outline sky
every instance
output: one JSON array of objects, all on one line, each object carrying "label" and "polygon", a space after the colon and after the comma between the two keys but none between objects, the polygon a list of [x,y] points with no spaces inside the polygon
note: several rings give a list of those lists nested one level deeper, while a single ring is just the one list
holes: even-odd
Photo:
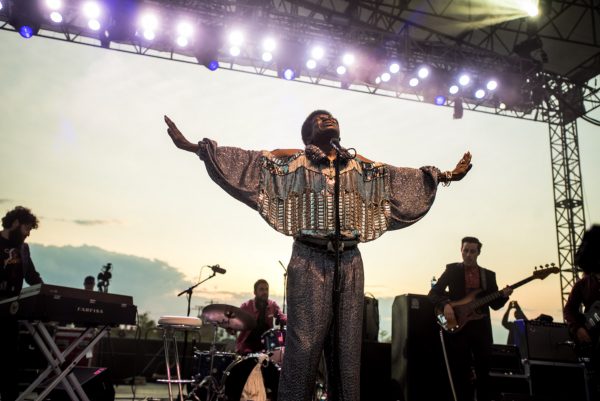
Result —
[{"label": "sky", "polygon": [[[389,303],[400,294],[427,294],[433,276],[439,277],[447,263],[460,261],[460,239],[465,235],[477,236],[484,245],[478,263],[495,271],[500,287],[530,276],[535,266],[558,261],[554,212],[548,125],[540,123],[467,111],[462,119],[454,121],[449,108],[223,70],[212,72],[203,67],[34,37],[28,41],[13,33],[0,30],[0,136],[1,140],[0,207],[3,214],[16,205],[29,206],[41,219],[40,227],[30,237],[37,269],[54,284],[78,286],[86,274],[95,275],[105,262],[113,262],[113,287],[121,293],[132,293],[139,309],[162,314],[167,304],[177,309],[168,314],[185,313],[176,293],[209,276],[207,265],[218,264],[228,271],[197,287],[197,302],[211,300],[234,304],[251,295],[252,285],[259,277],[270,281],[271,295],[282,303],[284,268],[290,259],[292,240],[269,227],[256,212],[232,198],[211,181],[196,155],[176,149],[167,135],[163,115],[168,115],[193,142],[208,137],[223,145],[252,149],[301,148],[300,125],[313,109],[329,109],[340,121],[342,144],[371,159],[405,167],[433,165],[443,170],[452,169],[467,149],[473,154],[473,168],[465,179],[440,188],[431,211],[418,223],[360,246],[365,266],[365,291]],[[600,139],[598,127],[579,120],[578,129],[587,226],[600,222]],[[518,288],[513,295],[529,318],[545,313],[562,322],[559,275]],[[496,342],[503,342],[504,333],[496,327],[503,310],[493,313]],[[69,266],[57,263],[76,250]],[[390,313],[381,315],[382,326],[389,327]],[[143,263],[146,274],[131,275]],[[598,109],[590,115],[600,120]]]}]

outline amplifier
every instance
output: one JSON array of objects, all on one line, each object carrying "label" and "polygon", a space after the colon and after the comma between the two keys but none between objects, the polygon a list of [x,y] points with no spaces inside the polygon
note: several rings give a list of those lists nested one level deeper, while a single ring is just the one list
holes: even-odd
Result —
[{"label": "amplifier", "polygon": [[490,348],[490,371],[493,372],[505,374],[523,374],[523,366],[521,362],[521,355],[518,347],[514,345],[509,345],[493,344]]},{"label": "amplifier", "polygon": [[514,334],[515,342],[519,349],[523,358],[531,360],[562,362],[577,362],[578,358],[573,347],[573,343],[570,338],[567,326],[561,323],[553,323],[522,320],[516,320],[514,326]]}]

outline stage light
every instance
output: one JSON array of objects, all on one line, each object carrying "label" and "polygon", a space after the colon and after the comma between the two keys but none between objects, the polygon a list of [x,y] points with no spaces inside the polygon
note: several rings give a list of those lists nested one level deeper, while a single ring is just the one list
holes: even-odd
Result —
[{"label": "stage light", "polygon": [[311,59],[308,59],[306,63],[306,67],[311,70],[315,69],[317,66],[317,62],[315,60]]},{"label": "stage light", "polygon": [[387,82],[391,79],[391,75],[388,73],[386,72],[381,75],[381,81],[386,82]]},{"label": "stage light", "polygon": [[486,94],[484,90],[482,89],[478,89],[475,93],[475,97],[478,99],[481,99],[486,96],[484,95]]},{"label": "stage light", "polygon": [[1,0],[0,2],[0,10],[4,9],[3,8],[3,4]]},{"label": "stage light", "polygon": [[176,42],[179,47],[186,47],[189,43],[187,37],[183,36],[179,36],[178,38],[177,36]]},{"label": "stage light", "polygon": [[507,106],[506,105],[506,104],[502,102],[499,104],[499,108],[503,110],[505,110]]},{"label": "stage light", "polygon": [[154,30],[157,28],[158,24],[158,20],[155,15],[151,14],[146,14],[142,16],[140,21],[143,28],[149,30]]},{"label": "stage light", "polygon": [[19,27],[19,32],[22,37],[27,39],[32,37],[34,34],[34,28],[28,25],[21,25],[23,26]]},{"label": "stage light", "polygon": [[93,1],[89,1],[85,3],[84,2],[83,9],[84,15],[89,19],[98,19],[100,15],[101,12],[98,3],[97,3]]},{"label": "stage light", "polygon": [[290,68],[285,68],[282,74],[282,75],[284,79],[289,80],[293,80],[296,76],[296,74],[294,70]]},{"label": "stage light", "polygon": [[274,51],[276,47],[276,43],[274,39],[269,37],[263,40],[262,45],[264,51],[262,54],[262,58],[263,62],[268,62],[272,61],[273,57],[272,51],[273,52]]},{"label": "stage light", "polygon": [[265,38],[263,41],[263,49],[267,52],[272,52],[274,51],[276,47],[276,43],[274,39],[269,37],[270,38]]},{"label": "stage light", "polygon": [[338,75],[343,75],[345,74],[347,70],[345,66],[340,65],[340,66],[337,67],[336,71]]},{"label": "stage light", "polygon": [[491,80],[487,82],[486,86],[488,90],[492,91],[496,89],[498,85],[497,81],[493,80]]},{"label": "stage light", "polygon": [[57,11],[53,11],[50,15],[50,19],[55,23],[60,23],[63,21],[63,17],[61,13]]},{"label": "stage light", "polygon": [[446,99],[445,96],[441,95],[439,95],[435,97],[434,102],[435,104],[440,106],[445,104],[446,103]]},{"label": "stage light", "polygon": [[325,53],[323,48],[319,46],[314,46],[311,51],[311,55],[314,60],[320,60],[324,57],[324,53]]},{"label": "stage light", "polygon": [[242,32],[238,30],[235,30],[230,33],[229,38],[229,42],[232,46],[236,47],[240,47],[243,43],[244,41],[244,37]]},{"label": "stage light", "polygon": [[460,88],[456,85],[451,85],[449,89],[449,93],[454,95],[454,94],[458,93],[459,89]]},{"label": "stage light", "polygon": [[101,25],[99,21],[95,19],[90,19],[88,22],[88,26],[91,30],[96,31],[98,31],[101,27]]},{"label": "stage light", "polygon": [[355,61],[355,57],[354,55],[350,53],[343,54],[342,61],[344,65],[348,66],[352,65]]},{"label": "stage light", "polygon": [[155,15],[151,14],[144,14],[141,19],[141,25],[143,29],[143,37],[149,41],[153,40],[156,36],[155,31],[158,26],[158,20]]},{"label": "stage light", "polygon": [[417,74],[419,78],[424,79],[428,77],[430,73],[430,71],[428,67],[422,67],[418,70],[418,74]]},{"label": "stage light", "polygon": [[377,85],[379,85],[382,81],[381,77],[379,75],[377,78],[376,76],[375,83]]},{"label": "stage light", "polygon": [[538,1],[536,0],[521,0],[521,5],[520,5],[523,11],[524,11],[531,17],[537,16],[539,14]]},{"label": "stage light", "polygon": [[240,55],[241,51],[241,49],[240,48],[236,46],[232,46],[231,48],[230,46],[229,52],[231,56],[236,57]]},{"label": "stage light", "polygon": [[412,87],[416,87],[419,83],[419,79],[414,77],[409,80],[409,85]]},{"label": "stage light", "polygon": [[51,10],[57,10],[61,8],[62,7],[62,3],[61,0],[46,0],[46,6]]},{"label": "stage light", "polygon": [[154,31],[150,30],[144,30],[143,35],[143,36],[146,40],[151,41],[154,39],[155,39],[156,35],[155,35]]},{"label": "stage light", "polygon": [[459,78],[459,83],[461,86],[465,86],[469,84],[470,82],[470,76],[466,74],[462,74]]},{"label": "stage light", "polygon": [[180,36],[189,37],[193,34],[193,29],[191,24],[187,22],[180,22],[177,27],[177,31]]},{"label": "stage light", "polygon": [[176,42],[180,47],[186,47],[189,43],[189,37],[192,36],[193,30],[192,25],[187,22],[180,22],[177,27],[177,31],[178,35]]},{"label": "stage light", "polygon": [[389,71],[394,74],[398,73],[400,70],[400,65],[398,63],[394,62],[395,63],[391,63],[389,67]]}]

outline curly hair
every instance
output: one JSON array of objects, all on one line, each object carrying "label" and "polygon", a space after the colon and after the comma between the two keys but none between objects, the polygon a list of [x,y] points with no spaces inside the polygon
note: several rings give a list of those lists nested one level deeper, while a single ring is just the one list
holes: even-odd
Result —
[{"label": "curly hair", "polygon": [[584,233],[581,243],[575,254],[574,262],[578,267],[586,273],[600,273],[600,225],[593,225],[589,230]]},{"label": "curly hair", "polygon": [[301,131],[303,143],[308,146],[311,136],[312,132],[312,126],[315,116],[322,114],[329,115],[327,116],[332,116],[332,114],[325,110],[315,110],[309,114],[302,125]]},{"label": "curly hair", "polygon": [[20,224],[30,224],[32,227],[32,229],[37,229],[39,222],[38,218],[32,213],[30,209],[20,206],[16,206],[14,209],[6,213],[6,214],[2,219],[2,225],[4,229],[8,229],[12,226],[14,222],[18,220]]}]

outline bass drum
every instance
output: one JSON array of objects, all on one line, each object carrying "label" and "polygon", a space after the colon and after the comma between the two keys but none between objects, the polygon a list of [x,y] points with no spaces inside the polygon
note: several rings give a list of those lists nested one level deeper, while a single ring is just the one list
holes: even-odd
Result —
[{"label": "bass drum", "polygon": [[272,401],[276,401],[280,375],[279,368],[273,363],[263,354],[250,354],[240,360],[233,362],[226,370],[223,375],[222,387],[226,396],[226,400],[231,401],[240,401],[243,390],[250,375],[256,365],[261,362],[261,370],[265,392],[268,400]]},{"label": "bass drum", "polygon": [[236,353],[222,352],[215,352],[212,361],[212,372],[211,369],[211,360],[212,356],[210,351],[194,351],[194,357],[195,361],[193,369],[193,376],[196,382],[200,382],[205,377],[211,375],[215,378],[218,383],[221,379],[223,374],[227,367],[231,365],[239,357]]}]

